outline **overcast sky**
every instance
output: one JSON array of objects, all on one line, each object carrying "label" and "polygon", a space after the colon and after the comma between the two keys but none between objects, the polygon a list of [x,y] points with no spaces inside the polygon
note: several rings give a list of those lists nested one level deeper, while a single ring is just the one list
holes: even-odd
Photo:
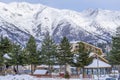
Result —
[{"label": "overcast sky", "polygon": [[97,8],[111,10],[120,10],[120,0],[0,0],[0,2],[10,3],[11,2],[25,2],[34,3],[34,4],[38,3],[50,6],[55,8],[64,9],[69,9],[77,11],[82,11],[86,9],[91,8],[96,9]]}]

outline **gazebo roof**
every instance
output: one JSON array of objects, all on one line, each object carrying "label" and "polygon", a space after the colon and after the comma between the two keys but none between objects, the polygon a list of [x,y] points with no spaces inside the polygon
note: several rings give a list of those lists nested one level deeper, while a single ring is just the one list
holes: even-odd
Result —
[{"label": "gazebo roof", "polygon": [[103,61],[102,61],[98,59],[94,58],[92,63],[89,65],[84,67],[87,68],[108,68],[112,66],[108,64]]}]

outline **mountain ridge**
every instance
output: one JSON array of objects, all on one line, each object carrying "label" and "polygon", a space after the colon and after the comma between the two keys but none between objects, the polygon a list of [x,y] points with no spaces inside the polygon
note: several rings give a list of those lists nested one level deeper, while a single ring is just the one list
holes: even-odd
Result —
[{"label": "mountain ridge", "polygon": [[61,38],[64,36],[69,37],[67,38],[71,41],[79,41],[77,40],[84,41],[90,43],[98,43],[103,42],[110,43],[111,41],[111,37],[115,32],[116,28],[120,25],[120,11],[114,11],[98,9],[88,9],[81,12],[74,11],[65,9],[57,9],[53,8],[40,4],[31,4],[26,2],[18,3],[16,2],[7,4],[5,3],[1,3],[0,1],[0,35],[6,36],[12,40],[13,41],[23,45],[24,47],[27,40],[28,40],[30,35],[33,35],[35,38],[38,44],[40,44],[42,41],[46,32],[49,31],[51,36],[53,36],[53,37],[56,42],[60,42]]}]

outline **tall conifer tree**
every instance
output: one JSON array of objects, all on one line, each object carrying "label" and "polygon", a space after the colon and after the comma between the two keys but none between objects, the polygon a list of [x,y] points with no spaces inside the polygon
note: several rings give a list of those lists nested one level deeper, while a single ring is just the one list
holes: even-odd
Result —
[{"label": "tall conifer tree", "polygon": [[6,62],[4,62],[5,60],[3,56],[5,55],[3,54],[10,53],[12,49],[12,45],[11,42],[7,37],[3,38],[3,36],[1,36],[0,43],[0,65],[6,64]]},{"label": "tall conifer tree", "polygon": [[112,50],[110,51],[109,58],[111,64],[114,65],[119,65],[120,63],[120,27],[118,27],[116,31],[116,35],[112,37]]},{"label": "tall conifer tree", "polygon": [[63,65],[67,64],[65,63],[71,64],[72,60],[71,46],[68,39],[66,37],[62,37],[64,38],[62,39],[59,47],[58,60],[59,58],[59,64]]},{"label": "tall conifer tree", "polygon": [[11,65],[16,66],[16,73],[18,73],[18,67],[19,65],[23,65],[23,58],[24,56],[22,54],[22,47],[16,43],[13,43],[12,46],[12,50],[9,54],[8,52],[8,57],[9,55],[10,59],[7,59],[8,64]]},{"label": "tall conifer tree", "polygon": [[33,36],[31,35],[29,40],[28,41],[26,45],[27,55],[28,53],[28,59],[27,57],[28,61],[27,59],[29,65],[30,63],[31,65],[31,72],[32,74],[35,69],[35,67],[38,63],[38,58],[39,56],[37,52],[37,47],[36,42]]},{"label": "tall conifer tree", "polygon": [[[85,44],[81,42],[77,43],[79,44],[79,48],[75,54],[74,52],[74,59],[73,57],[74,61],[73,59],[73,65],[78,68],[83,68],[83,78],[84,76],[84,66],[85,66],[89,65],[92,61],[93,59],[89,57],[89,55],[91,51],[86,49],[85,48]],[[78,72],[78,71],[77,70],[77,72]]]},{"label": "tall conifer tree", "polygon": [[50,66],[54,65],[56,62],[56,58],[57,48],[55,43],[52,38],[49,34],[49,33],[48,31],[45,35],[44,39],[42,43],[42,48],[41,46],[42,49],[41,50],[42,60],[43,64],[49,65],[49,68],[51,74],[51,71]]}]

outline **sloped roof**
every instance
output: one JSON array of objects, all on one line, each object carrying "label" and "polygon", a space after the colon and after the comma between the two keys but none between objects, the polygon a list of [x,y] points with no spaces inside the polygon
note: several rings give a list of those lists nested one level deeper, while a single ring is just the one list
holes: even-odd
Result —
[{"label": "sloped roof", "polygon": [[41,66],[36,66],[39,68],[48,68],[48,65],[39,65]]},{"label": "sloped roof", "polygon": [[60,65],[54,65],[53,68],[60,68]]},{"label": "sloped roof", "polygon": [[99,55],[96,53],[91,52],[89,55],[89,57],[97,57],[101,60],[107,63],[108,63],[108,59],[107,61],[104,57],[104,55]]},{"label": "sloped roof", "polygon": [[32,74],[38,74],[45,75],[47,72],[47,70],[34,70],[36,71]]},{"label": "sloped roof", "polygon": [[84,67],[87,68],[107,68],[112,66],[108,64],[103,61],[102,61],[98,59],[94,58],[92,63],[89,65]]},{"label": "sloped roof", "polygon": [[7,53],[2,56],[7,59],[11,59],[11,58]]}]

